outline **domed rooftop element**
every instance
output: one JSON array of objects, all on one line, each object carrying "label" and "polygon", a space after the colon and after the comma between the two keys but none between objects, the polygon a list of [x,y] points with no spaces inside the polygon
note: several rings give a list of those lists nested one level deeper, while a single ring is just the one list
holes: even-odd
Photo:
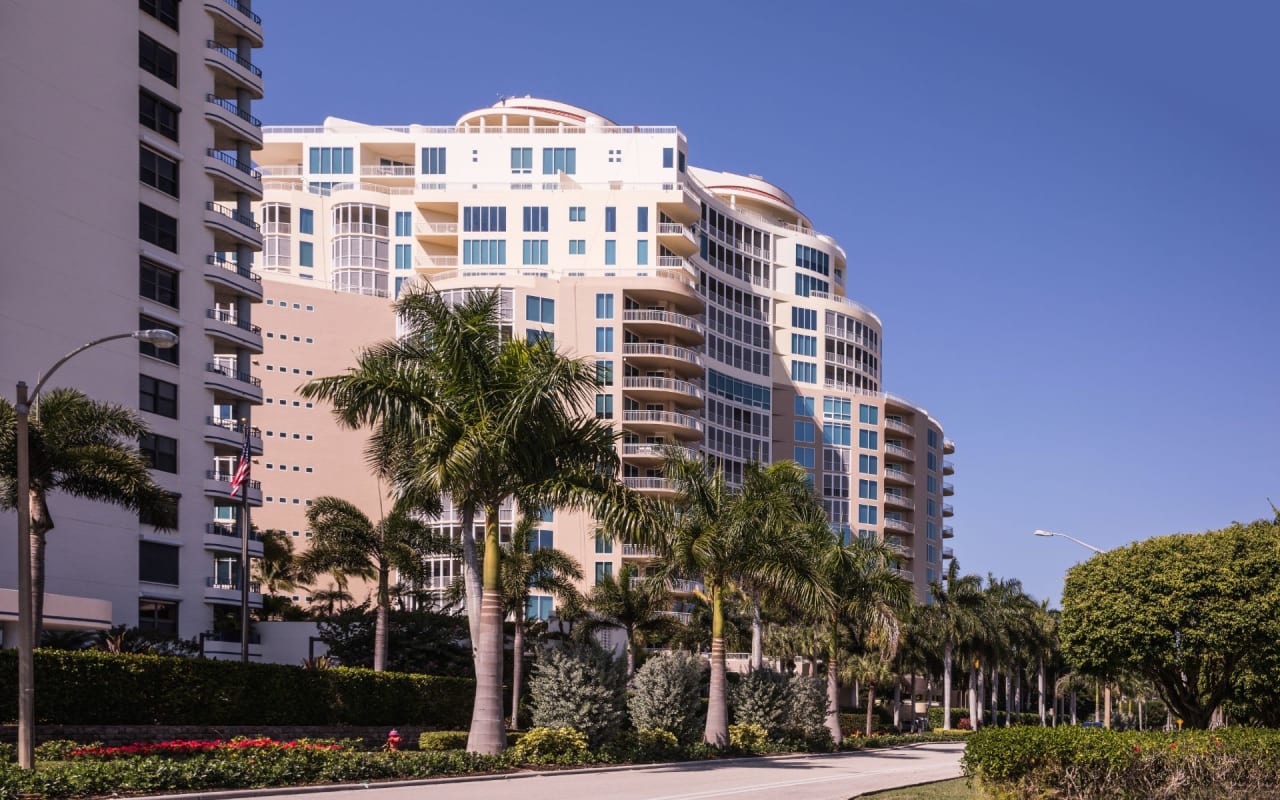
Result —
[{"label": "domed rooftop element", "polygon": [[797,208],[791,195],[780,187],[765,180],[760,175],[743,175],[730,172],[714,171],[690,166],[689,172],[709,191],[728,204],[757,214],[774,223],[811,230],[811,224],[807,217]]},{"label": "domed rooftop element", "polygon": [[458,127],[562,127],[590,127],[601,126],[616,127],[617,123],[577,106],[552,100],[526,96],[503,98],[489,108],[476,110],[463,115],[457,122]]}]

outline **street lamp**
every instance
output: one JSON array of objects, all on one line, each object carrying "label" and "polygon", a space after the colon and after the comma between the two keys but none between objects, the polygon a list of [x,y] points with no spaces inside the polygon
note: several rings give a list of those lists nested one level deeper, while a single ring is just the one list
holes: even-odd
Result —
[{"label": "street lamp", "polygon": [[1096,547],[1067,534],[1037,529],[1034,531],[1034,535],[1044,537],[1058,537],[1066,539],[1097,553],[1106,552],[1100,548]]},{"label": "street lamp", "polygon": [[19,381],[16,388],[16,445],[18,536],[18,687],[18,760],[20,768],[32,768],[34,764],[34,657],[35,638],[32,587],[30,537],[29,412],[44,385],[61,366],[73,357],[90,348],[116,339],[133,338],[161,349],[171,348],[178,343],[178,336],[169,330],[150,329],[112,335],[91,341],[75,349],[60,359],[40,377],[34,389],[29,392],[26,382]]}]

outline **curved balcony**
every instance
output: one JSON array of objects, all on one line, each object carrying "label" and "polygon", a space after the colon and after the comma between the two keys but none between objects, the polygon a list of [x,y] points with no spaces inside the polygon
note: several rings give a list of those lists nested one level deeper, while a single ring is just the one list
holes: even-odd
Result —
[{"label": "curved balcony", "polygon": [[705,327],[701,321],[688,315],[658,309],[629,309],[623,311],[623,322],[627,329],[641,336],[662,336],[673,335],[700,344],[705,338]]},{"label": "curved balcony", "polygon": [[883,542],[884,546],[898,556],[905,558],[914,558],[914,553],[911,547],[906,544],[903,540],[897,537],[885,537]]},{"label": "curved balcony", "polygon": [[634,544],[627,544],[625,543],[621,545],[621,554],[624,559],[651,559],[656,557],[656,551],[652,548]]},{"label": "curved balcony", "polygon": [[211,254],[206,257],[204,277],[209,281],[221,287],[230,289],[261,302],[263,296],[262,279],[248,268]]},{"label": "curved balcony", "polygon": [[944,454],[954,454],[956,447],[954,441],[948,438],[944,438],[943,449]]},{"label": "curved balcony", "polygon": [[[204,434],[204,440],[209,443],[238,449],[243,446],[244,427],[240,420],[208,416],[205,421]],[[249,427],[249,438],[250,450],[253,455],[261,455],[263,451],[263,445],[261,431],[256,427]]]},{"label": "curved balcony", "polygon": [[242,347],[260,355],[263,351],[263,341],[261,328],[246,321],[238,319],[235,314],[223,309],[213,308],[206,310],[205,332],[237,347]]},{"label": "curved balcony", "polygon": [[257,200],[261,200],[263,196],[263,189],[260,172],[247,163],[239,160],[233,153],[207,148],[204,164],[205,170],[214,179],[215,199],[232,199],[238,193],[245,193]]},{"label": "curved balcony", "polygon": [[912,571],[900,568],[894,568],[893,571],[897,575],[907,581],[913,583],[915,582],[915,576]]},{"label": "curved balcony", "polygon": [[[240,552],[241,536],[237,525],[230,523],[215,523],[206,523],[203,541],[204,549],[222,552]],[[263,551],[263,545],[260,535],[251,530],[248,545],[250,556],[260,558]]]},{"label": "curved balcony", "polygon": [[250,142],[255,149],[262,148],[263,138],[260,119],[240,108],[234,101],[222,98],[210,92],[206,96],[205,112],[206,118],[215,123],[215,138],[214,145],[216,149],[233,149],[236,143],[241,140]]},{"label": "curved balcony", "polygon": [[670,183],[664,183],[661,187],[662,193],[657,202],[658,209],[672,219],[688,224],[695,224],[701,218],[701,202],[688,185],[674,181]]},{"label": "curved balcony", "polygon": [[953,484],[948,482],[944,482],[942,486],[943,491],[942,492],[944,496],[951,496],[955,494],[955,490]]},{"label": "curved balcony", "polygon": [[244,214],[233,208],[213,201],[206,201],[204,218],[207,225],[213,230],[215,246],[219,251],[230,251],[243,244],[260,251],[263,245],[263,240],[259,225],[250,214]]},{"label": "curved balcony", "polygon": [[884,473],[886,482],[897,483],[910,486],[915,486],[915,479],[911,474],[901,469],[891,469],[886,466]]},{"label": "curved balcony", "polygon": [[[216,470],[209,470],[205,472],[204,489],[204,495],[211,497],[238,501],[241,495],[239,491],[233,498],[231,494],[231,486],[232,474],[228,472],[220,472]],[[261,483],[256,480],[248,480],[247,493],[250,506],[262,506]],[[243,487],[241,491],[247,491]]]},{"label": "curved balcony", "polygon": [[910,510],[914,510],[915,504],[912,499],[904,495],[887,492],[883,495],[884,502],[886,506],[893,506]]},{"label": "curved balcony", "polygon": [[943,460],[943,468],[942,470],[944,475],[950,475],[954,474],[955,470],[953,462],[949,460]]},{"label": "curved balcony", "polygon": [[261,48],[264,42],[263,38],[262,19],[249,6],[238,0],[205,0],[204,6],[213,18],[215,35],[228,39],[239,36],[247,37],[254,48]]},{"label": "curved balcony", "polygon": [[678,622],[685,625],[689,624],[691,620],[691,612],[682,612],[671,610],[661,610],[656,613],[676,620]]},{"label": "curved balcony", "polygon": [[239,372],[234,368],[215,362],[208,362],[206,366],[205,379],[204,384],[208,388],[227,393],[260,405],[263,397],[260,380],[246,372]]},{"label": "curved balcony", "polygon": [[[691,594],[697,592],[705,592],[705,586],[702,581],[678,578],[672,578],[667,581],[667,587],[671,592],[679,594]],[[637,576],[630,579],[630,585],[634,588],[639,588],[649,579],[641,576]]]},{"label": "curved balcony", "polygon": [[263,79],[262,70],[240,54],[237,50],[211,39],[206,41],[205,62],[214,71],[215,81],[215,90],[226,95],[241,90],[246,91],[254,100],[263,99]]},{"label": "curved balcony", "polygon": [[954,559],[954,553],[953,548],[948,546],[943,548],[943,551],[942,555],[943,559]]},{"label": "curved balcony", "polygon": [[913,534],[915,530],[913,524],[899,519],[889,518],[885,518],[883,522],[883,527],[887,530],[894,530]]},{"label": "curved balcony", "polygon": [[638,268],[624,272],[607,269],[601,275],[625,275],[627,282],[626,295],[641,305],[670,305],[697,313],[701,312],[704,306],[699,287],[689,269],[663,268],[653,269]]},{"label": "curved balcony", "polygon": [[654,343],[623,343],[622,353],[627,362],[641,368],[660,369],[669,369],[688,375],[701,375],[703,371],[703,360],[699,353],[691,349],[674,345]]},{"label": "curved balcony", "polygon": [[667,452],[674,451],[682,454],[688,459],[699,459],[700,455],[697,451],[690,447],[671,444],[637,443],[622,443],[621,448],[621,454],[623,458],[635,463],[660,463],[665,461]]},{"label": "curved balcony", "polygon": [[910,437],[914,437],[914,428],[910,425],[902,421],[892,418],[884,417],[884,426],[887,431],[892,431],[898,434]]},{"label": "curved balcony", "polygon": [[692,229],[680,223],[659,222],[656,231],[658,243],[669,250],[682,256],[691,256],[699,251],[700,243]]},{"label": "curved balcony", "polygon": [[952,504],[943,504],[942,509],[942,517],[950,517],[954,516],[954,510]]},{"label": "curved balcony", "polygon": [[673,483],[662,477],[623,477],[623,482],[627,487],[634,490],[653,494],[664,497],[674,497],[678,493]]},{"label": "curved balcony", "polygon": [[700,407],[704,396],[702,388],[693,383],[679,379],[655,377],[628,376],[623,379],[623,388],[636,399],[660,401],[665,400],[690,404]]},{"label": "curved balcony", "polygon": [[672,436],[688,439],[698,439],[702,437],[704,429],[704,422],[696,417],[677,412],[661,411],[629,410],[623,412],[623,422],[627,429],[654,435]]},{"label": "curved balcony", "polygon": [[908,449],[895,444],[886,443],[884,446],[884,451],[886,455],[891,455],[909,461],[915,461],[914,453]]},{"label": "curved balcony", "polygon": [[953,527],[949,526],[944,526],[942,529],[942,535],[943,539],[949,539],[955,536]]},{"label": "curved balcony", "polygon": [[[239,580],[227,581],[214,577],[207,577],[205,587],[204,598],[206,602],[231,605],[238,605],[240,601],[240,584]],[[262,603],[261,587],[257,581],[250,581],[248,585],[249,591],[248,599],[250,607],[261,607]]]}]

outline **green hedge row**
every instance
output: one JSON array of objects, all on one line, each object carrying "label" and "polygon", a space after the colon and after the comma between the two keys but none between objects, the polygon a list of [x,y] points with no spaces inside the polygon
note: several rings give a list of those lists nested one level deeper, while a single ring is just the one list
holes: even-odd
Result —
[{"label": "green hedge row", "polygon": [[1065,800],[1248,800],[1277,796],[1276,776],[1280,774],[1280,730],[1233,728],[1210,731],[1154,732],[1123,732],[1065,726],[1057,728],[1021,727],[987,729],[969,736],[962,762],[967,775],[977,779],[983,788],[1001,800],[1049,797]]},{"label": "green hedge row", "polygon": [[[112,724],[213,725],[420,725],[448,729],[469,726],[475,685],[470,679],[384,672],[350,668],[306,669],[298,666],[94,652],[40,650],[35,655],[37,720],[47,724],[88,725]],[[16,720],[17,662],[14,650],[0,651],[0,720]]]}]

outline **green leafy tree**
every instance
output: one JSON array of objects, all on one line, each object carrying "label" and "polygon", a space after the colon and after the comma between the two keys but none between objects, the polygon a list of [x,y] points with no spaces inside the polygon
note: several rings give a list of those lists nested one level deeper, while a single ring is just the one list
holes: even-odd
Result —
[{"label": "green leafy tree", "polygon": [[[474,677],[473,663],[467,642],[468,632],[466,620],[461,616],[427,611],[392,609],[387,616],[387,671],[465,677]],[[337,658],[344,666],[369,668],[373,665],[378,614],[369,602],[350,607],[318,621],[319,634],[331,657]]]},{"label": "green leafy tree", "polygon": [[[139,450],[138,441],[149,432],[136,412],[120,405],[95,401],[75,389],[52,389],[43,393],[32,409],[29,419],[29,497],[22,500],[29,506],[34,629],[38,639],[42,630],[45,589],[47,534],[56,527],[47,500],[55,492],[114,505],[140,513],[156,528],[168,530],[175,526],[173,497],[152,480],[147,460]],[[13,404],[0,398],[0,509],[17,509],[17,416]]]},{"label": "green leafy tree", "polygon": [[641,578],[634,563],[624,563],[616,577],[609,575],[600,576],[585,601],[586,608],[592,613],[575,628],[578,636],[590,636],[602,630],[620,628],[624,632],[626,673],[629,679],[636,671],[636,649],[643,646],[653,637],[661,637],[673,633],[678,623],[665,611],[670,601],[670,593],[663,581]]},{"label": "green leafy tree", "polygon": [[1204,533],[1155,537],[1097,555],[1069,570],[1064,584],[1061,634],[1066,658],[1083,672],[1108,679],[1128,670],[1150,681],[1169,708],[1191,728],[1207,728],[1216,709],[1232,695],[1233,684],[1249,666],[1274,657],[1280,635],[1280,525],[1270,521],[1259,521]]}]

